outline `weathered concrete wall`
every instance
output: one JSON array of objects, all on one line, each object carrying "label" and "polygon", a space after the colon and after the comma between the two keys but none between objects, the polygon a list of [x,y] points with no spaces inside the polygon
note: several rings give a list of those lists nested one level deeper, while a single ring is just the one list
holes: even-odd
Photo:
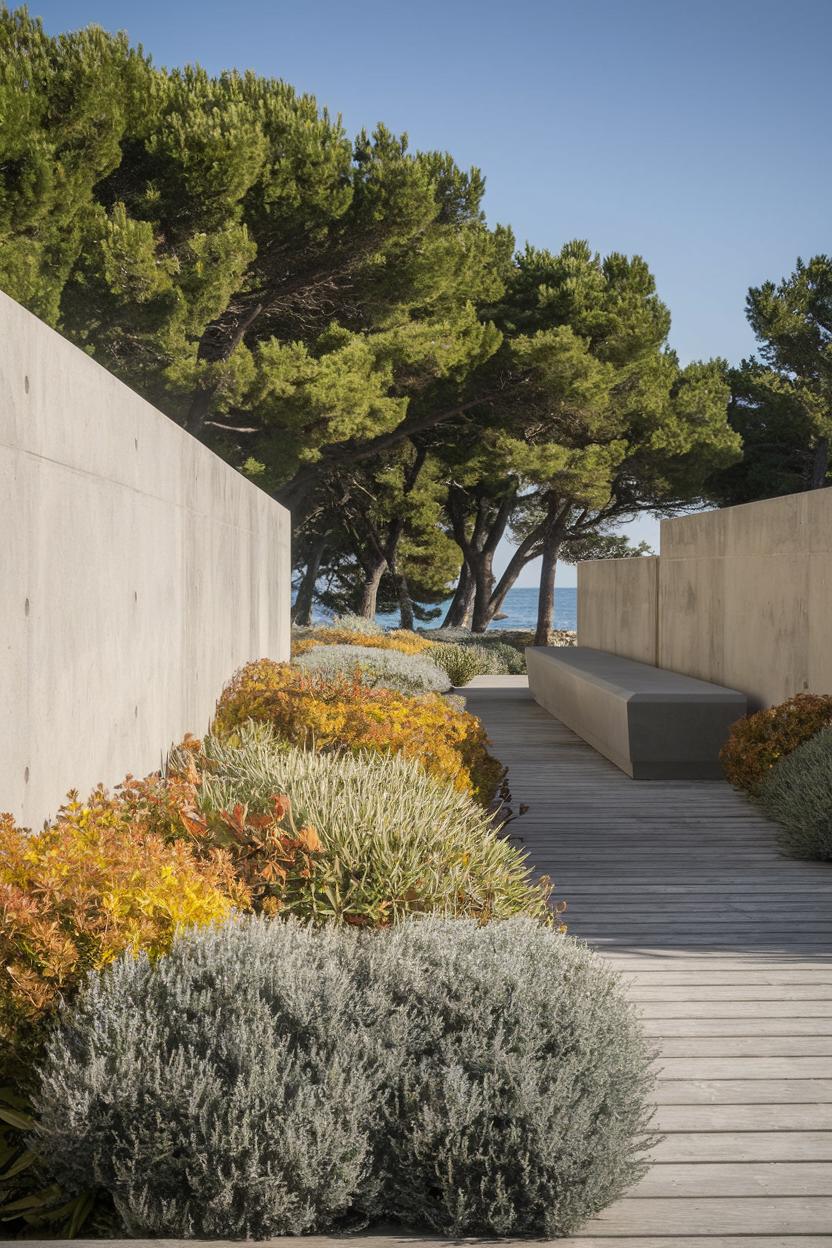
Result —
[{"label": "weathered concrete wall", "polygon": [[597,560],[580,564],[578,582],[578,632],[580,645],[613,653],[645,663],[657,664],[657,629],[658,557],[641,558],[614,560]]},{"label": "weathered concrete wall", "polygon": [[[661,522],[661,557],[657,560],[598,561],[579,566],[578,643],[632,656],[632,622],[637,621],[647,650],[651,635],[657,638],[656,663],[662,667],[743,691],[752,708],[774,704],[799,691],[832,692],[832,490],[819,490]],[[637,565],[654,563],[657,587],[655,614],[651,625],[649,594],[641,617],[624,612],[621,641],[607,619],[601,627],[597,619],[610,610],[608,604],[639,593],[647,571]]]},{"label": "weathered concrete wall", "polygon": [[69,786],[87,792],[98,780],[113,785],[128,771],[139,775],[157,766],[167,746],[187,731],[204,732],[222,685],[240,664],[257,656],[288,657],[290,630],[290,525],[286,511],[96,363],[4,295],[0,294],[0,755],[0,810],[9,810],[27,826],[36,826],[54,810]]}]

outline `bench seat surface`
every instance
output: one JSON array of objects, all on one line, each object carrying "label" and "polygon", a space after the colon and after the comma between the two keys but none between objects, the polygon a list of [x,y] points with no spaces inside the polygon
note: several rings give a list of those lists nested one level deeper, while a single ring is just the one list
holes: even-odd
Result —
[{"label": "bench seat surface", "polygon": [[589,647],[530,647],[526,650],[530,689],[537,702],[635,779],[719,779],[722,773],[718,754],[732,724],[746,713],[746,698],[741,692]]},{"label": "bench seat surface", "polygon": [[745,695],[735,690],[696,678],[663,669],[618,655],[586,647],[547,646],[527,648],[527,656],[530,650],[580,674],[583,678],[596,684],[609,686],[610,690],[629,698],[711,699],[721,702],[745,701]]}]

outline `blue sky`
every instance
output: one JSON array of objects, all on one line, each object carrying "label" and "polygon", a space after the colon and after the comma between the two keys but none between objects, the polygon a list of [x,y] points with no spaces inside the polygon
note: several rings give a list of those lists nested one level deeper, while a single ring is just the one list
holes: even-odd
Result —
[{"label": "blue sky", "polygon": [[[404,4],[395,0],[237,1],[187,0],[29,0],[51,33],[96,21],[109,29],[124,29],[163,65],[198,61],[214,72],[230,66],[284,78],[340,114],[351,132],[380,120],[409,134],[415,147],[447,149],[462,165],[479,164],[487,178],[486,211],[491,221],[510,223],[519,239],[555,249],[572,237],[586,238],[600,251],[638,252],[647,259],[673,315],[671,342],[684,361],[718,355],[736,361],[754,348],[743,310],[747,286],[790,272],[796,258],[832,250],[829,59],[832,42],[832,0],[616,0],[502,0],[425,0]],[[657,544],[657,524],[646,518],[627,530]],[[564,569],[559,584],[575,583],[573,569]],[[536,570],[531,565],[521,583],[534,584]]]}]

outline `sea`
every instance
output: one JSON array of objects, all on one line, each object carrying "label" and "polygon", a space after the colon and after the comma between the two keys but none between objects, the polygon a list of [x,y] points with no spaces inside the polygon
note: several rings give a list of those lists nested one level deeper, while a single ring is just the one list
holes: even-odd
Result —
[{"label": "sea", "polygon": [[[508,591],[502,610],[505,618],[493,621],[488,629],[533,630],[536,625],[538,602],[538,589],[534,587],[515,587]],[[554,603],[554,625],[555,629],[575,630],[577,626],[577,589],[573,587],[555,588]],[[377,613],[377,622],[386,627],[396,627],[398,623],[398,613]],[[439,626],[450,603],[450,598],[441,608],[435,619],[416,625],[427,628]]]}]

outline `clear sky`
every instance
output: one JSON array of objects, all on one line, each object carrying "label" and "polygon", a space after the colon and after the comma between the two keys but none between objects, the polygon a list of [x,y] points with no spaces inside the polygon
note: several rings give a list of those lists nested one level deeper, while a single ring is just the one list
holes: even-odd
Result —
[{"label": "clear sky", "polygon": [[[587,238],[594,248],[642,254],[674,316],[670,339],[683,361],[717,355],[736,361],[754,349],[743,311],[747,286],[789,273],[797,257],[832,251],[832,165],[830,161],[832,0],[410,0],[234,0],[29,0],[51,33],[96,21],[109,29],[124,29],[162,65],[198,61],[213,72],[232,67],[283,78],[341,115],[350,132],[382,120],[397,131],[408,131],[414,147],[448,149],[462,165],[476,164],[486,173],[488,218],[512,225],[519,240],[556,249],[571,237]],[[644,519],[627,531],[657,543],[656,523]],[[575,583],[573,570],[564,568],[559,584]],[[521,583],[535,583],[532,565]]]}]

